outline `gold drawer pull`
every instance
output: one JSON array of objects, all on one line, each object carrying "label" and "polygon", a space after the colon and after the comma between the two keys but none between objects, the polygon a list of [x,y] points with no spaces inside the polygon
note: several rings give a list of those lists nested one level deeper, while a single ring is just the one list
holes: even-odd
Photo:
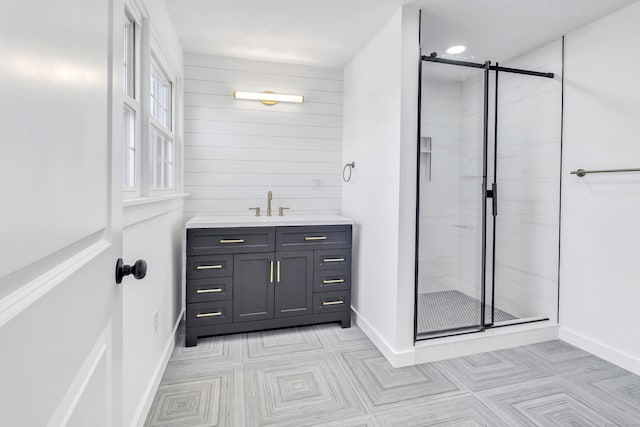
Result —
[{"label": "gold drawer pull", "polygon": [[344,300],[338,300],[336,301],[331,301],[329,302],[323,301],[322,305],[325,306],[337,305],[344,304]]},{"label": "gold drawer pull", "polygon": [[201,270],[218,269],[222,269],[223,267],[223,265],[200,265],[196,267],[197,270]]},{"label": "gold drawer pull", "polygon": [[218,311],[219,312],[204,313],[200,313],[195,316],[198,318],[203,318],[210,317],[221,316],[222,314],[222,312]]},{"label": "gold drawer pull", "polygon": [[343,279],[334,279],[332,280],[323,280],[323,283],[326,284],[343,283],[346,281]]},{"label": "gold drawer pull", "polygon": [[314,241],[323,240],[327,240],[327,237],[325,236],[313,236],[309,237],[305,237],[305,241]]},{"label": "gold drawer pull", "polygon": [[218,242],[221,244],[226,244],[239,243],[243,243],[246,241],[243,239],[223,239]]},{"label": "gold drawer pull", "polygon": [[322,260],[326,263],[331,262],[343,262],[346,260],[343,258],[327,258]]},{"label": "gold drawer pull", "polygon": [[272,259],[270,262],[270,283],[273,283],[274,269],[274,263]]},{"label": "gold drawer pull", "polygon": [[222,292],[222,289],[220,288],[214,288],[212,289],[199,289],[195,292],[198,294],[209,293],[213,293]]},{"label": "gold drawer pull", "polygon": [[281,271],[280,273],[281,268],[280,264],[280,260],[278,260],[277,263],[277,270],[276,279],[277,283],[280,283],[281,279]]}]

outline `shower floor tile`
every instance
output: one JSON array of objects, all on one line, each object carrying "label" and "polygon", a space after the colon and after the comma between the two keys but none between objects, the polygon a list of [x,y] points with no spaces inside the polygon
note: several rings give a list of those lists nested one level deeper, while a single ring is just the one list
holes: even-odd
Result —
[{"label": "shower floor tile", "polygon": [[[480,319],[481,301],[460,291],[452,290],[450,291],[444,291],[419,294],[418,307],[418,332],[421,333],[480,325]],[[517,319],[517,317],[505,311],[496,308],[493,321],[498,322]],[[491,306],[486,306],[485,314],[486,319],[490,319],[491,313]]]}]

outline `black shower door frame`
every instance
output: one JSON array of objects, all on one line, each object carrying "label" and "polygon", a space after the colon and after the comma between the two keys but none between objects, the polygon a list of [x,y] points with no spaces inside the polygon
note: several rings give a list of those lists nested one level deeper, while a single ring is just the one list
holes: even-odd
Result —
[{"label": "black shower door frame", "polygon": [[[505,67],[501,67],[497,62],[494,66],[490,61],[478,63],[440,58],[434,53],[428,56],[421,56],[418,69],[418,105],[417,140],[416,207],[415,264],[414,329],[414,342],[424,340],[459,335],[482,332],[489,328],[494,327],[495,299],[496,217],[498,212],[497,197],[498,191],[497,182],[498,122],[498,103],[499,73],[504,72],[548,78],[554,78],[554,73],[550,73]],[[483,175],[481,192],[482,196],[482,250],[481,261],[482,275],[481,279],[480,324],[434,331],[426,333],[418,333],[419,268],[420,186],[420,162],[422,91],[422,71],[424,62],[428,62],[474,68],[484,69],[483,130]],[[490,189],[488,183],[489,111],[489,80],[491,71],[495,71],[494,106],[493,181]],[[492,201],[492,226],[491,289],[491,314],[490,321],[486,320],[487,280],[487,208],[488,198]]]}]

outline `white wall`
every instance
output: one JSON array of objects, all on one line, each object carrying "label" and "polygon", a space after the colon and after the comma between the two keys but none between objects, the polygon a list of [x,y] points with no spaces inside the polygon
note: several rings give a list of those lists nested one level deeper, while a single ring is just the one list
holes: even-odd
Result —
[{"label": "white wall", "polygon": [[402,7],[401,54],[401,72],[400,137],[399,146],[400,150],[399,175],[400,182],[399,197],[398,271],[397,278],[398,320],[395,333],[396,339],[395,347],[398,354],[395,364],[413,363],[413,335],[414,314],[412,309],[415,299],[415,249],[416,227],[416,176],[417,172],[416,157],[418,111],[417,99],[420,56],[419,33],[419,10],[411,7]]},{"label": "white wall", "polygon": [[[148,275],[142,280],[127,279],[123,286],[124,346],[123,350],[124,398],[124,413],[125,425],[141,425],[145,420],[149,406],[155,394],[157,384],[164,371],[165,364],[173,349],[175,329],[182,310],[182,244],[184,229],[182,200],[178,199],[163,204],[162,209],[157,216],[143,215],[144,220],[140,222],[135,221],[136,211],[145,210],[144,206],[128,207],[124,220],[132,222],[125,227],[123,239],[125,260],[131,263],[140,258],[144,258],[148,264]],[[158,329],[155,328],[155,311],[158,311]]]},{"label": "white wall", "polygon": [[343,187],[342,214],[355,220],[352,305],[357,314],[357,321],[392,363],[398,363],[398,356],[412,346],[413,320],[415,213],[415,184],[401,188],[400,182],[415,182],[415,159],[417,107],[418,37],[418,11],[408,8],[400,8],[391,19],[349,63],[344,72],[345,89],[344,100],[344,147],[343,162],[356,161],[353,179]]},{"label": "white wall", "polygon": [[[252,215],[248,208],[260,206],[265,214],[268,190],[273,190],[273,208],[280,206],[291,207],[290,213],[339,213],[341,208],[342,136],[342,70],[188,54],[185,58],[185,191],[191,194],[185,204],[185,215],[204,214],[229,214]],[[304,104],[279,103],[270,107],[256,101],[236,100],[232,97],[233,90],[266,91],[305,95]]]},{"label": "white wall", "polygon": [[152,28],[151,35],[159,45],[158,47],[162,49],[167,58],[173,66],[181,71],[183,67],[183,54],[180,42],[176,31],[168,11],[163,0],[125,0],[143,5],[147,12],[147,16],[151,17]]},{"label": "white wall", "polygon": [[640,374],[640,330],[637,326],[640,297],[639,279],[640,275],[640,173],[592,175],[582,178],[568,174],[573,169],[640,168],[640,81],[638,77],[640,42],[640,2],[630,6],[566,36],[565,77],[565,106],[562,202],[560,308],[561,337]]},{"label": "white wall", "polygon": [[[175,344],[174,336],[182,309],[182,238],[184,231],[182,198],[157,202],[139,203],[135,201],[126,201],[124,211],[123,256],[126,263],[132,263],[139,259],[145,259],[148,264],[148,276],[138,281],[128,277],[123,283],[123,418],[125,426],[134,426],[143,424],[168,360]],[[181,193],[181,154],[180,145],[182,141],[183,56],[179,41],[163,1],[159,0],[131,0],[132,4],[148,19],[145,23],[150,26],[151,49],[174,79],[175,118],[176,164],[176,191]],[[158,310],[158,329],[154,324],[154,316]]]}]

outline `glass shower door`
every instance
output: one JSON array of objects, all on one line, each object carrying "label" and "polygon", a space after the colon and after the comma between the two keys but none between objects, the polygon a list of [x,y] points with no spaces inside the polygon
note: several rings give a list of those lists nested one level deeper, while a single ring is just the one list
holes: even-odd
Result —
[{"label": "glass shower door", "polygon": [[487,321],[485,312],[486,242],[487,238],[486,217],[487,156],[488,72],[483,69],[461,67],[453,65],[426,62],[422,64],[421,79],[422,86],[418,186],[418,233],[416,308],[416,338],[433,337],[483,329]]},{"label": "glass shower door", "polygon": [[[560,189],[562,86],[561,80],[500,72],[495,86],[500,88],[495,94],[497,106],[490,108],[497,117],[496,155],[497,169],[495,180],[498,186],[498,213],[495,224],[496,234],[493,285],[487,284],[487,305],[492,305],[493,325],[499,326],[557,318],[560,209]],[[559,42],[547,48],[550,62],[547,70],[562,73],[562,50]],[[490,167],[489,183],[494,180]],[[489,160],[493,157],[490,143]]]}]

